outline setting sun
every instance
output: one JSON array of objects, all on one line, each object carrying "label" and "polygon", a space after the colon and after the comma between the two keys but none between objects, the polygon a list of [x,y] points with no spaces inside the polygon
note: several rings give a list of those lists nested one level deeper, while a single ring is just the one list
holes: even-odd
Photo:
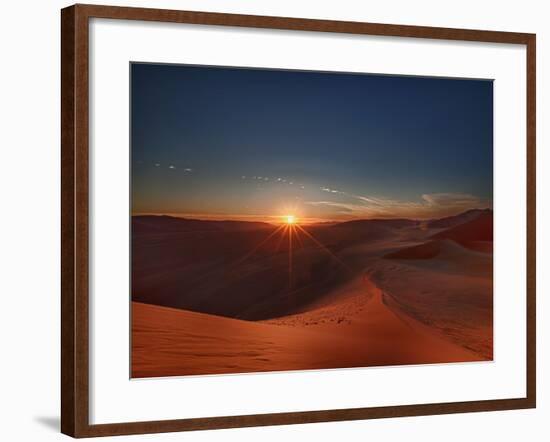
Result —
[{"label": "setting sun", "polygon": [[284,217],[284,219],[286,224],[295,224],[296,222],[296,217],[293,215],[288,215]]}]

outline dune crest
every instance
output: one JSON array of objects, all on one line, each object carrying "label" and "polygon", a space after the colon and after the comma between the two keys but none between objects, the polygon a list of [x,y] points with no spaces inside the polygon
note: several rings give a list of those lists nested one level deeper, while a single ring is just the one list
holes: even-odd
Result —
[{"label": "dune crest", "polygon": [[436,221],[435,227],[412,220],[367,220],[296,227],[291,242],[280,227],[261,223],[189,220],[166,217],[136,217],[133,221],[132,288],[132,377],[144,377],[357,367],[493,360],[492,330],[492,211],[479,210]]},{"label": "dune crest", "polygon": [[261,322],[245,321],[137,303],[132,304],[132,377],[173,376],[181,375],[233,373],[361,367],[473,361],[480,359],[476,354],[430,333],[413,321],[401,318],[384,303],[382,292],[365,279],[365,289],[373,292],[368,295],[356,295],[365,299],[348,299],[344,302],[302,314]]}]

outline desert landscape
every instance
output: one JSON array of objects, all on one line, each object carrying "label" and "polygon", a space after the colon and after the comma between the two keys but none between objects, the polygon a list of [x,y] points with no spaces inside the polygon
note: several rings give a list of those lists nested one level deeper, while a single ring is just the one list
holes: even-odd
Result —
[{"label": "desert landscape", "polygon": [[491,209],[472,209],[456,215],[433,220],[375,219],[302,225],[284,222],[277,225],[263,222],[199,220],[165,216],[132,216],[132,378],[398,365],[493,360],[493,322],[492,265],[493,215]]}]

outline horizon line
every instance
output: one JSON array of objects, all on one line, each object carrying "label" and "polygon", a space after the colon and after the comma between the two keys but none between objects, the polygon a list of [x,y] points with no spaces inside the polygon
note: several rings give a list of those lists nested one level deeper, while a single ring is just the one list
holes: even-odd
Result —
[{"label": "horizon line", "polygon": [[[277,224],[283,221],[286,215],[218,215],[177,213],[165,212],[137,212],[131,213],[130,217],[145,216],[151,216],[176,218],[188,220],[222,222],[245,222],[254,223]],[[342,219],[335,219],[304,217],[297,217],[301,224],[319,224],[342,223],[355,221],[392,220],[403,220],[416,221],[420,222],[447,218],[455,216],[475,210],[493,212],[493,208],[483,207],[475,207],[464,210],[460,210],[453,214],[443,216],[419,218],[413,217],[392,216],[384,217],[353,217]]]}]

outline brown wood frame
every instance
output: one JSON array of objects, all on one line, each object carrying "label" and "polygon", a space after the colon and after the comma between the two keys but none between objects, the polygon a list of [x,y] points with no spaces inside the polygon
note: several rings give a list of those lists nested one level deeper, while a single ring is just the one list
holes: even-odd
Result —
[{"label": "brown wood frame", "polygon": [[[87,5],[75,5],[61,10],[61,251],[61,432],[74,437],[84,437],[275,425],[382,418],[532,408],[536,407],[536,295],[535,291],[536,253],[535,196],[536,38],[534,34],[351,22],[152,9]],[[89,137],[88,116],[88,24],[91,17],[127,20],[136,20],[326,32],[518,44],[526,46],[527,52],[527,248],[527,396],[522,398],[445,403],[265,414],[90,425],[88,420],[89,412],[88,283],[88,201],[89,197],[88,180],[88,141]]]}]

